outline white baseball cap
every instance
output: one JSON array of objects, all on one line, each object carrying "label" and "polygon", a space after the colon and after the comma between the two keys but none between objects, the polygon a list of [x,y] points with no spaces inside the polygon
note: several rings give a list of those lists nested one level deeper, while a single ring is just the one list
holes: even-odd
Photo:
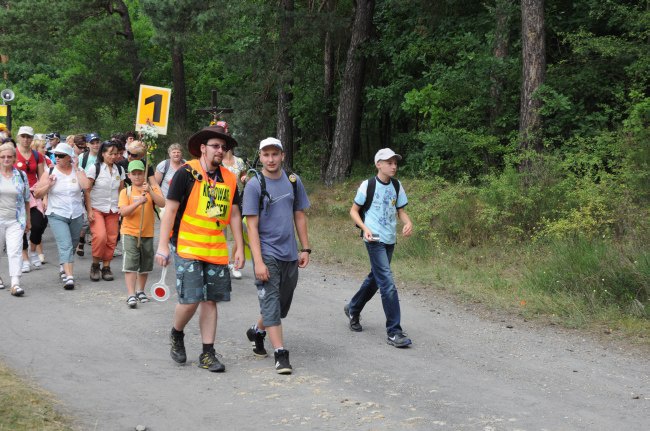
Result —
[{"label": "white baseball cap", "polygon": [[394,157],[396,157],[398,161],[399,160],[403,159],[401,155],[395,153],[392,149],[388,148],[383,148],[378,151],[375,155],[374,159],[375,163],[379,162],[377,161],[388,160]]},{"label": "white baseball cap", "polygon": [[260,150],[261,150],[266,147],[270,146],[274,146],[278,148],[283,151],[283,147],[281,141],[276,138],[270,137],[268,137],[260,142],[259,149]]},{"label": "white baseball cap", "polygon": [[19,128],[18,135],[19,136],[25,134],[33,137],[34,135],[34,130],[32,127],[28,126],[22,126]]}]

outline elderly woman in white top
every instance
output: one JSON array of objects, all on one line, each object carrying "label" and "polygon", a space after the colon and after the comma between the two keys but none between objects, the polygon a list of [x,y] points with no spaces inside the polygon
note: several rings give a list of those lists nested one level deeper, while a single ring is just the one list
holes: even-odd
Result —
[{"label": "elderly woman in white top", "polygon": [[[104,141],[97,157],[97,162],[88,169],[87,176],[90,182],[90,192],[86,192],[86,207],[92,235],[92,263],[89,277],[93,281],[99,281],[100,277],[108,282],[114,279],[110,265],[117,242],[119,231],[119,220],[118,203],[119,193],[124,186],[125,172],[116,162],[120,156],[119,145],[117,141]],[[100,273],[100,262],[103,264]]]},{"label": "elderly woman in white top", "polygon": [[[6,247],[9,265],[9,272],[11,279],[11,295],[20,296],[24,295],[24,289],[20,287],[20,279],[22,272],[22,255],[23,233],[30,230],[30,191],[27,176],[21,171],[13,167],[16,159],[16,150],[11,143],[0,144],[0,240],[4,239]],[[0,290],[5,288],[3,281],[0,278]]]},{"label": "elderly woman in white top", "polygon": [[74,279],[73,272],[74,252],[78,242],[83,223],[84,209],[82,197],[82,191],[89,188],[89,181],[86,176],[84,170],[77,167],[77,163],[73,160],[74,150],[67,143],[61,143],[52,151],[56,159],[56,165],[50,168],[42,174],[34,192],[36,198],[47,198],[46,214],[53,232],[57,245],[64,286],[66,290],[74,289]]}]

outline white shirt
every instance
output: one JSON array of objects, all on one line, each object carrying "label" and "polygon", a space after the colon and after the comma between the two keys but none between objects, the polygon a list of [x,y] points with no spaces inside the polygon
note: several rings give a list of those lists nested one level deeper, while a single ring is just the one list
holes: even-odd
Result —
[{"label": "white shirt", "polygon": [[[99,174],[96,179],[90,193],[91,203],[91,207],[101,212],[106,213],[112,212],[114,213],[118,212],[119,187],[121,181],[125,180],[125,173],[119,171],[117,165],[113,164],[112,168],[109,173],[108,165],[102,162]],[[91,180],[95,179],[95,163],[87,170],[87,177]]]},{"label": "white shirt", "polygon": [[73,168],[68,176],[55,167],[52,171],[52,175],[57,176],[55,182],[48,192],[48,202],[46,215],[55,214],[62,217],[73,219],[83,215],[84,211],[82,196],[82,191],[76,176],[76,172]]}]

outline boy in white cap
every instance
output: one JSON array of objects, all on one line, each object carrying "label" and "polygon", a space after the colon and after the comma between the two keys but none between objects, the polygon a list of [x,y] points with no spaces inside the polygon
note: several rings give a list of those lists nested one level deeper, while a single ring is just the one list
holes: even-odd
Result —
[{"label": "boy in white cap", "polygon": [[344,308],[351,331],[361,332],[360,314],[366,304],[379,289],[386,318],[387,343],[396,347],[406,347],[412,343],[400,326],[401,316],[397,289],[393,279],[390,264],[396,241],[396,233],[397,217],[404,223],[402,231],[403,236],[410,236],[412,232],[412,223],[405,210],[408,200],[400,182],[393,178],[397,171],[397,162],[403,158],[388,147],[378,151],[375,156],[375,165],[378,171],[376,177],[364,181],[357,191],[350,213],[351,219],[362,229],[362,236],[369,255],[371,270],[358,291]]},{"label": "boy in white cap", "polygon": [[[256,324],[247,330],[246,335],[253,345],[254,354],[261,357],[268,356],[264,346],[264,339],[267,331],[274,350],[276,372],[280,374],[292,374],[292,368],[289,361],[289,353],[284,347],[281,319],[287,316],[298,279],[298,269],[308,266],[311,251],[308,238],[307,219],[304,211],[309,207],[309,201],[303,185],[299,178],[294,174],[287,175],[282,166],[284,158],[282,143],[277,138],[267,138],[260,142],[259,155],[263,168],[260,174],[247,181],[244,192],[242,212],[247,218],[249,241],[253,261],[260,308],[260,315]],[[303,249],[298,252],[295,234],[296,230]]]}]

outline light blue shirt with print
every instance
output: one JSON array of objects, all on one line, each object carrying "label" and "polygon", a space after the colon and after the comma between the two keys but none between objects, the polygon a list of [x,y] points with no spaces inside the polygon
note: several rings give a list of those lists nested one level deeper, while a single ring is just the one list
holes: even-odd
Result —
[{"label": "light blue shirt with print", "polygon": [[[397,196],[395,188],[390,181],[387,183],[382,183],[377,177],[374,196],[370,207],[365,214],[364,224],[371,230],[373,234],[379,234],[381,242],[385,244],[396,244],[397,209],[405,207],[409,201],[400,181],[399,186],[399,197]],[[362,208],[366,200],[368,184],[368,180],[364,180],[357,191],[354,202]]]}]

